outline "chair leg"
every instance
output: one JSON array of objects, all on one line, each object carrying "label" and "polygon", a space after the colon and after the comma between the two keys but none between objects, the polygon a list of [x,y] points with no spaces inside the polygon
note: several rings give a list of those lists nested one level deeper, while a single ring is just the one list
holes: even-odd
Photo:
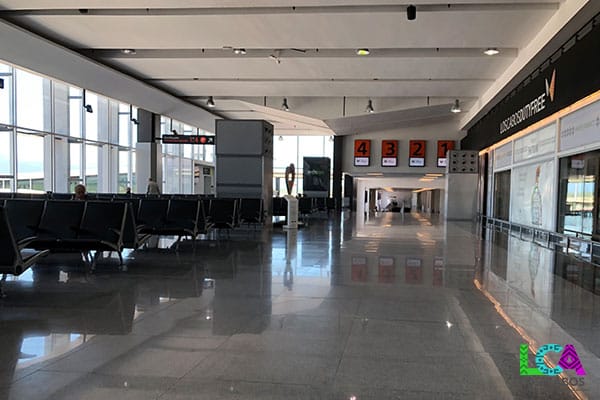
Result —
[{"label": "chair leg", "polygon": [[0,280],[0,298],[6,298],[7,296],[4,290],[4,284],[6,280],[7,276],[7,274],[3,274],[1,279]]}]

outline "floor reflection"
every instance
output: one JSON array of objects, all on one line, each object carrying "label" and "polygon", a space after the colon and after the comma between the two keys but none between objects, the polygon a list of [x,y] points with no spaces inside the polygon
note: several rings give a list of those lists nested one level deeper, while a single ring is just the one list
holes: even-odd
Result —
[{"label": "floor reflection", "polygon": [[317,216],[310,219],[306,227],[298,230],[235,231],[228,237],[203,238],[194,244],[185,240],[175,250],[172,239],[160,239],[153,247],[128,254],[123,271],[107,253],[94,274],[85,273],[78,256],[54,256],[21,277],[6,284],[9,297],[0,303],[0,398],[20,399],[123,398],[165,399],[220,398],[455,398],[468,399],[541,398],[545,400],[572,398],[574,393],[556,378],[528,379],[519,375],[519,343],[535,345],[546,343],[574,343],[588,372],[585,389],[574,391],[581,398],[598,396],[600,342],[597,287],[594,267],[574,258],[497,232],[487,232],[487,240],[480,240],[476,227],[468,222],[443,223],[436,215],[381,213],[358,225],[353,214],[345,213],[337,217]]}]

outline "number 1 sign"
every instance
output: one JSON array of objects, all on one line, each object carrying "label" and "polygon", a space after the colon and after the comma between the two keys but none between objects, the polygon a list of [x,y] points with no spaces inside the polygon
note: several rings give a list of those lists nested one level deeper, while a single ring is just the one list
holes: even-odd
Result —
[{"label": "number 1 sign", "polygon": [[354,166],[370,166],[370,157],[371,153],[370,149],[371,141],[369,140],[354,140]]}]

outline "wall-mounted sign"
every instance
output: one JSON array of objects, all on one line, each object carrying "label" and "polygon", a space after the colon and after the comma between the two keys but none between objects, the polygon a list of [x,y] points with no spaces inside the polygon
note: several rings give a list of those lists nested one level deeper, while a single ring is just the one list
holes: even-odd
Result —
[{"label": "wall-mounted sign", "polygon": [[447,167],[447,160],[446,155],[448,151],[453,150],[455,146],[455,142],[451,140],[439,140],[437,143],[437,167]]},{"label": "wall-mounted sign", "polygon": [[514,154],[513,158],[515,163],[526,160],[538,158],[547,154],[554,153],[556,141],[556,123],[553,123],[545,127],[518,139],[514,141]]},{"label": "wall-mounted sign", "polygon": [[384,167],[397,167],[398,151],[398,140],[382,140],[381,165]]},{"label": "wall-mounted sign", "polygon": [[161,139],[163,144],[191,144],[214,145],[215,143],[215,136],[201,135],[162,135]]},{"label": "wall-mounted sign", "polygon": [[409,167],[421,167],[425,166],[426,142],[425,140],[410,140],[409,145]]},{"label": "wall-mounted sign", "polygon": [[370,166],[371,144],[371,140],[364,140],[354,140],[354,166]]},{"label": "wall-mounted sign", "polygon": [[494,158],[493,166],[495,171],[502,168],[508,167],[512,165],[513,151],[512,147],[514,143],[510,142],[495,149],[494,154],[493,160]]},{"label": "wall-mounted sign", "polygon": [[563,151],[585,145],[591,145],[599,142],[600,140],[598,133],[600,129],[600,102],[597,101],[568,115],[561,119],[560,130],[560,151]]}]

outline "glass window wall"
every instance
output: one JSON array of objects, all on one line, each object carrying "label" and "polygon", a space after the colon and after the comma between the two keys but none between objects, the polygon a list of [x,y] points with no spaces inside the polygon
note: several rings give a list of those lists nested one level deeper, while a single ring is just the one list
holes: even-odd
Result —
[{"label": "glass window wall", "polygon": [[[82,89],[4,64],[0,64],[0,77],[4,82],[4,89],[0,89],[0,163],[0,191],[25,191],[40,192],[57,189],[73,191],[75,184],[84,183],[87,187],[88,192],[124,192],[129,187],[136,190],[136,164],[137,128],[132,116],[137,117],[137,107],[116,101],[89,91],[84,93]],[[172,145],[163,147],[165,193],[193,193],[192,159],[206,159],[204,146],[182,145]],[[200,131],[194,127],[161,115],[162,133],[171,133],[172,128],[180,134],[194,134]],[[214,161],[214,146],[211,146],[208,158]]]}]

